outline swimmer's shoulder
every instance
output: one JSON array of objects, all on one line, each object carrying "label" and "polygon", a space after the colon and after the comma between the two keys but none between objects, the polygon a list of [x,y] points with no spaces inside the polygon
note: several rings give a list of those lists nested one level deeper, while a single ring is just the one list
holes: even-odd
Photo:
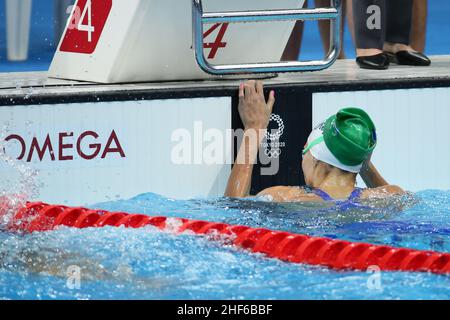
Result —
[{"label": "swimmer's shoulder", "polygon": [[386,198],[392,196],[401,195],[405,194],[405,191],[400,187],[396,185],[387,185],[381,187],[364,189],[361,194],[361,198],[365,199],[374,198]]},{"label": "swimmer's shoulder", "polygon": [[315,194],[307,192],[304,188],[297,186],[275,186],[263,190],[256,195],[259,196],[265,196],[270,197],[271,200],[275,202],[306,202],[310,201],[319,202],[323,200]]}]

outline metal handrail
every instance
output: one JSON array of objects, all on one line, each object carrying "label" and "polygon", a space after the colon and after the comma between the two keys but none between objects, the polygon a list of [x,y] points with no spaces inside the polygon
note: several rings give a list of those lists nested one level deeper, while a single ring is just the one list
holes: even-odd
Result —
[{"label": "metal handrail", "polygon": [[[333,0],[334,7],[330,8],[302,9],[270,10],[231,12],[203,13],[202,0],[192,0],[193,32],[194,49],[196,60],[202,70],[213,75],[259,74],[264,73],[273,73],[315,71],[323,70],[331,66],[338,57],[341,44],[340,42],[342,6],[342,0]],[[214,65],[208,62],[204,54],[203,34],[203,25],[207,23],[233,23],[252,22],[275,21],[291,21],[294,20],[330,20],[331,45],[327,56],[324,60],[306,61],[293,61],[273,62],[219,65]]]}]

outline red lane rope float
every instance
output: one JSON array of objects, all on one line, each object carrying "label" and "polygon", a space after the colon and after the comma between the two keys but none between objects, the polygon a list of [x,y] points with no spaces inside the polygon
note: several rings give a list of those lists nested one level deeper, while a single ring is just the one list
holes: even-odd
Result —
[{"label": "red lane rope float", "polygon": [[[168,230],[180,233],[188,231],[198,234],[222,235],[228,237],[233,244],[256,253],[262,253],[270,257],[290,262],[324,266],[339,270],[345,269],[364,270],[371,266],[377,266],[380,270],[391,271],[403,271],[430,272],[440,274],[450,274],[450,254],[428,251],[424,251],[365,243],[358,243],[297,234],[260,228],[252,228],[245,226],[237,226],[228,224],[178,218],[154,217],[141,214],[132,214],[121,212],[110,212],[102,210],[94,210],[78,207],[73,208],[64,206],[52,205],[37,203],[28,203],[14,214],[8,225],[9,230],[19,232],[35,232],[52,230],[59,226],[65,226],[79,228],[114,226],[118,227],[139,228],[150,225],[163,230]],[[0,200],[0,218],[7,212],[8,205]]]}]

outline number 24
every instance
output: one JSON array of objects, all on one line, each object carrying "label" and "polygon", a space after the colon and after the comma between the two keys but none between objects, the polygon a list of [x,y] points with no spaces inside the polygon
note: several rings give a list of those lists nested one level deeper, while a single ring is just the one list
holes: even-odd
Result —
[{"label": "number 24", "polygon": [[[95,32],[95,28],[92,24],[92,0],[87,0],[82,12],[78,6],[76,6],[73,15],[73,17],[69,24],[69,29],[77,29],[80,31],[84,31],[88,33],[88,42],[92,42],[92,33]],[[73,9],[73,6],[69,6],[66,13],[70,13]],[[87,24],[82,24],[85,19],[87,15]]]}]

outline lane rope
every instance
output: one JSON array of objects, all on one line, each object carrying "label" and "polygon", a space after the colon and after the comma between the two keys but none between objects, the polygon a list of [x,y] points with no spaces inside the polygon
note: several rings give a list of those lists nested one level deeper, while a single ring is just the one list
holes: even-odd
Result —
[{"label": "lane rope", "polygon": [[[30,202],[13,214],[7,225],[8,231],[29,233],[53,230],[60,226],[79,228],[98,228],[106,226],[137,228],[151,225],[159,229],[176,233],[191,232],[200,235],[207,235],[213,239],[219,238],[240,247],[256,253],[262,253],[271,258],[276,258],[288,262],[324,266],[338,270],[357,270],[364,271],[373,266],[377,266],[382,271],[429,272],[439,274],[450,274],[450,254],[437,252],[362,243],[303,235],[280,231],[275,231],[263,228],[253,228],[245,226],[179,218],[170,218],[162,216],[149,216],[142,214],[131,214],[123,212],[110,212],[103,210],[92,210],[80,207],[70,207],[59,205],[51,205],[40,202]],[[9,204],[0,200],[0,218],[8,212]]]}]

